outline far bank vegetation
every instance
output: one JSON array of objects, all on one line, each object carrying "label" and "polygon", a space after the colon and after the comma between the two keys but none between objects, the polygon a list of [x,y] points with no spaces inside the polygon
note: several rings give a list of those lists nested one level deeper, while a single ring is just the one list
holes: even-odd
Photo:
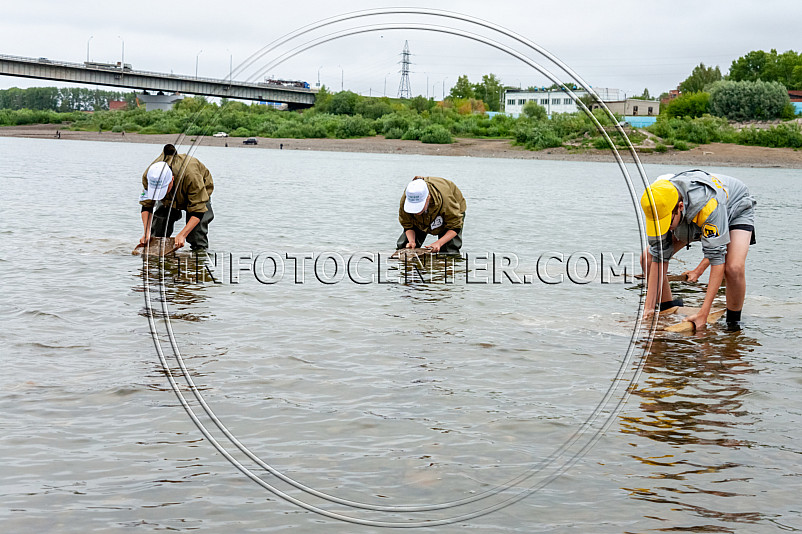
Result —
[{"label": "far bank vegetation", "polygon": [[[611,117],[597,109],[591,116],[580,113],[547,115],[545,109],[530,101],[518,118],[496,113],[505,87],[493,73],[472,85],[466,76],[461,76],[447,97],[441,102],[419,96],[407,100],[365,97],[349,91],[331,93],[324,86],[318,94],[315,106],[302,112],[280,111],[267,106],[224,100],[218,105],[201,97],[186,98],[169,111],[146,111],[137,105],[135,95],[84,89],[35,88],[0,90],[0,125],[53,123],[80,130],[166,134],[209,135],[222,131],[233,137],[306,138],[354,138],[381,135],[390,139],[416,140],[425,143],[452,143],[456,137],[495,138],[510,139],[513,143],[533,150],[565,147],[570,150],[607,149],[610,141],[619,146],[627,145],[615,126],[622,117]],[[642,131],[624,128],[631,143],[641,145],[647,151],[686,150],[693,145],[718,142],[777,147],[802,148],[802,129],[786,89],[802,89],[802,54],[790,51],[780,54],[772,52],[754,51],[734,61],[727,76],[722,76],[719,68],[700,64],[679,86],[681,95],[662,107],[656,123]],[[127,101],[129,109],[117,111],[106,110],[110,99]]]}]

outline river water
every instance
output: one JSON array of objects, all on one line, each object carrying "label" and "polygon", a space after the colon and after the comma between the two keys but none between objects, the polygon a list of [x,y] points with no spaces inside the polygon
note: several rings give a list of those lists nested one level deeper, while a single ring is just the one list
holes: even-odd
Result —
[{"label": "river water", "polygon": [[[800,171],[777,169],[712,169],[744,179],[758,200],[757,244],[749,254],[745,330],[734,335],[715,325],[702,335],[650,334],[636,323],[641,287],[623,275],[604,276],[611,260],[630,266],[641,247],[631,195],[616,164],[199,147],[194,154],[210,167],[216,183],[210,253],[205,266],[184,252],[162,264],[129,254],[141,232],[137,202],[142,170],[161,150],[154,145],[0,138],[2,329],[0,522],[5,533],[149,531],[164,530],[222,532],[374,532],[385,526],[432,526],[436,532],[765,532],[802,530],[802,436],[800,328],[802,316],[802,252],[790,239],[802,224]],[[406,267],[388,258],[398,235],[397,200],[413,175],[437,175],[455,180],[468,200],[463,249],[468,258]],[[702,302],[704,285],[676,284],[687,305]],[[694,266],[701,256],[699,245],[681,253],[674,272]],[[647,165],[649,176],[683,169]]]}]

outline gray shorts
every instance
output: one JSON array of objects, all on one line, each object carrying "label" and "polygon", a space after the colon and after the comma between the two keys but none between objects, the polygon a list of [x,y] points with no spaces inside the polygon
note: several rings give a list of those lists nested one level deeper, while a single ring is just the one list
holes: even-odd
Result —
[{"label": "gray shorts", "polygon": [[743,230],[752,232],[750,245],[756,244],[755,225],[755,211],[756,199],[747,193],[733,209],[732,215],[730,215],[728,223],[729,230]]}]

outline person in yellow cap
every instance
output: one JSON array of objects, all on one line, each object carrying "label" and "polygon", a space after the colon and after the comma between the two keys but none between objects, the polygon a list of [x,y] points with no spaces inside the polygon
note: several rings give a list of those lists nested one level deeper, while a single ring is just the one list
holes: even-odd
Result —
[{"label": "person in yellow cap", "polygon": [[706,295],[700,312],[687,318],[699,329],[705,325],[715,296],[725,276],[727,280],[726,297],[726,321],[729,329],[741,329],[741,315],[746,289],[745,263],[750,245],[755,243],[755,200],[744,183],[732,177],[693,169],[678,174],[660,176],[641,196],[641,205],[644,212],[649,245],[645,255],[644,269],[647,277],[646,316],[650,316],[658,305],[657,298],[660,293],[660,310],[680,304],[673,299],[667,277],[668,261],[676,251],[694,241],[701,241],[704,258],[698,267],[688,273],[690,280],[697,280],[709,265],[711,270]]},{"label": "person in yellow cap", "polygon": [[399,221],[404,230],[397,241],[397,248],[418,248],[422,246],[428,234],[436,235],[438,239],[425,247],[435,253],[459,254],[462,243],[462,230],[466,208],[466,201],[458,187],[452,182],[444,178],[416,176],[407,186],[400,202],[399,211]]}]

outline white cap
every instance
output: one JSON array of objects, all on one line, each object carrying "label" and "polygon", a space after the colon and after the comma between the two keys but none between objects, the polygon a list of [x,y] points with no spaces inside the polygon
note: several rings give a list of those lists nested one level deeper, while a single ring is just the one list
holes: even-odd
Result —
[{"label": "white cap", "polygon": [[404,204],[404,211],[408,213],[416,214],[423,211],[429,192],[426,182],[422,179],[416,179],[409,183],[406,189],[406,198]]},{"label": "white cap", "polygon": [[169,165],[165,162],[156,162],[150,166],[147,172],[148,187],[143,198],[151,200],[162,200],[165,196],[170,185],[173,175]]}]

